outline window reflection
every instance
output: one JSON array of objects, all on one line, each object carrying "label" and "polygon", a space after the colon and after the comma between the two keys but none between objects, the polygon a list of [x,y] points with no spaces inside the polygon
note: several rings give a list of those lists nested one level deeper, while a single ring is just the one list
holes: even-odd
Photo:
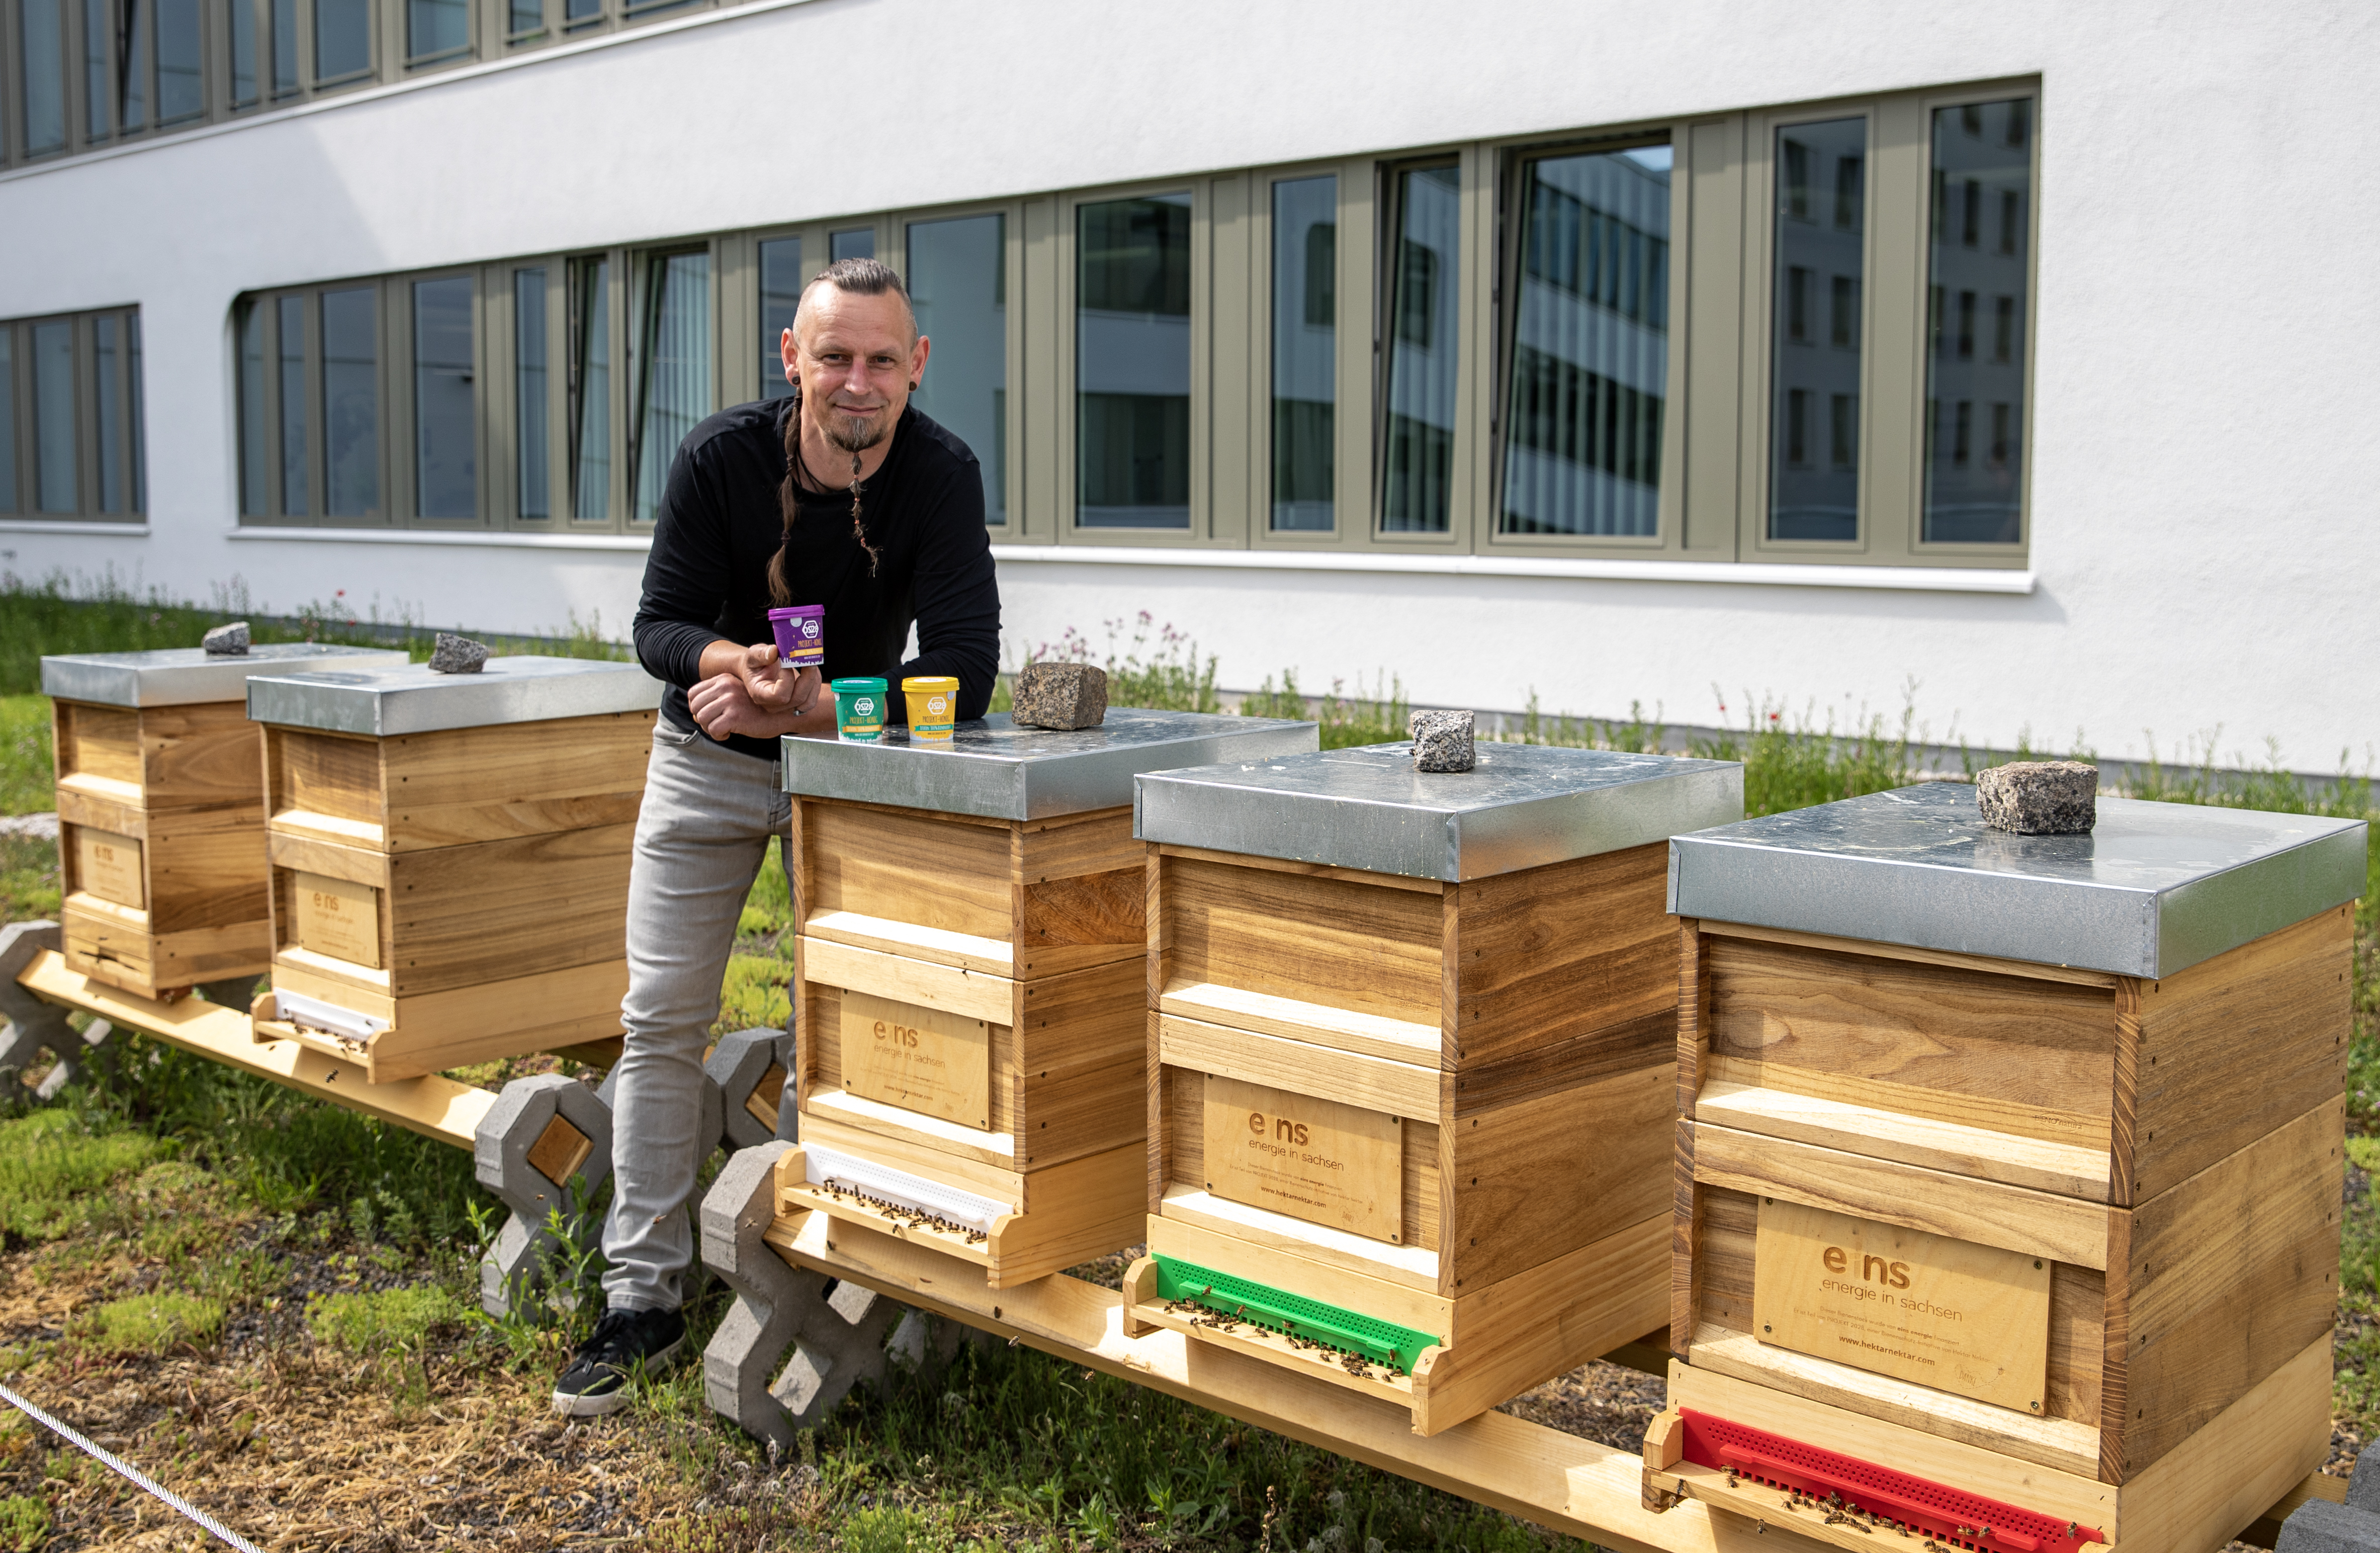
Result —
[{"label": "window reflection", "polygon": [[70,515],[79,510],[79,490],[76,455],[76,422],[73,325],[66,321],[37,325],[30,331],[32,358],[33,421],[37,511]]},{"label": "window reflection", "polygon": [[108,0],[83,0],[83,40],[87,139],[96,140],[108,137],[112,127],[111,103],[115,95],[109,70],[109,42],[114,33]]},{"label": "window reflection", "polygon": [[252,105],[259,98],[257,15],[256,0],[230,0],[228,10],[230,39],[229,55],[230,74],[229,88],[231,107],[237,108]]},{"label": "window reflection", "polygon": [[472,280],[467,275],[415,283],[413,286],[414,382],[418,512],[423,517],[468,518],[477,516],[475,375]]},{"label": "window reflection", "polygon": [[1526,167],[1503,475],[1501,532],[1629,537],[1657,534],[1667,378],[1670,147],[1659,146],[1536,160]]},{"label": "window reflection", "polygon": [[549,434],[547,275],[542,266],[515,271],[516,450],[518,514],[524,520],[551,517]]},{"label": "window reflection", "polygon": [[601,522],[610,516],[610,382],[608,260],[599,256],[572,262],[572,326],[570,391],[572,401],[572,514],[578,522]]},{"label": "window reflection", "polygon": [[21,0],[19,11],[19,60],[22,82],[24,141],[27,152],[36,154],[63,148],[67,138],[65,13],[66,0]]},{"label": "window reflection", "polygon": [[1926,542],[2016,543],[2022,540],[2022,422],[2031,169],[2029,98],[1939,109],[1933,115],[1931,226],[1923,538]]},{"label": "window reflection", "polygon": [[148,38],[152,7],[143,0],[120,0],[120,31],[117,38],[120,115],[122,127],[128,130],[143,127],[148,123],[148,93],[149,80]]},{"label": "window reflection", "polygon": [[709,252],[694,251],[650,257],[643,282],[638,338],[642,355],[638,388],[638,410],[632,467],[636,477],[635,521],[653,522],[678,443],[710,410]]},{"label": "window reflection", "polygon": [[303,297],[284,297],[277,301],[277,338],[281,468],[281,512],[285,516],[307,516],[310,512],[307,396],[305,370],[306,309]]},{"label": "window reflection", "polygon": [[876,254],[876,233],[873,226],[833,232],[830,238],[830,261],[834,261],[849,259],[875,258]]},{"label": "window reflection", "polygon": [[1193,202],[1186,192],[1081,204],[1077,209],[1077,523],[1083,527],[1188,528],[1191,322],[1190,238]]},{"label": "window reflection", "polygon": [[789,396],[793,388],[786,379],[782,351],[783,333],[792,327],[802,287],[801,240],[797,237],[762,241],[759,246],[759,348],[762,399]]},{"label": "window reflection", "polygon": [[319,83],[365,73],[370,69],[370,0],[313,0],[315,78]]},{"label": "window reflection", "polygon": [[261,516],[271,512],[267,440],[265,334],[266,314],[263,304],[252,302],[241,309],[237,328],[238,344],[239,449],[242,513]]},{"label": "window reflection", "polygon": [[[200,0],[156,0],[157,55],[157,123],[162,127],[198,117],[204,110]],[[252,7],[236,5],[234,9],[249,9],[252,30]],[[250,63],[247,67],[252,82],[253,68]]]},{"label": "window reflection", "polygon": [[464,51],[468,45],[468,0],[407,0],[407,55],[412,60],[431,59]]},{"label": "window reflection", "polygon": [[16,397],[13,356],[14,331],[0,327],[0,513],[16,514],[19,509],[16,419]]},{"label": "window reflection", "polygon": [[1278,532],[1330,531],[1334,526],[1334,427],[1336,387],[1336,251],[1337,177],[1328,176],[1273,183],[1271,219],[1271,530]]},{"label": "window reflection", "polygon": [[376,317],[378,288],[370,286],[324,292],[321,298],[324,467],[324,514],[336,517],[373,516],[379,507],[379,372]]},{"label": "window reflection", "polygon": [[1854,540],[1858,538],[1858,467],[1864,270],[1865,117],[1781,127],[1777,132],[1769,509],[1767,535],[1773,540]]},{"label": "window reflection", "polygon": [[97,456],[99,511],[113,515],[125,511],[122,468],[123,435],[121,399],[123,375],[117,319],[103,315],[92,321],[93,364],[92,404]]},{"label": "window reflection", "polygon": [[921,332],[933,342],[928,371],[912,403],[961,438],[977,455],[983,479],[986,523],[1005,524],[1006,324],[1004,215],[993,213],[909,224],[906,237],[907,284]]},{"label": "window reflection", "polygon": [[1458,167],[1452,164],[1404,169],[1395,175],[1393,270],[1390,289],[1386,390],[1387,423],[1381,527],[1385,531],[1445,532],[1450,527],[1451,452],[1458,363],[1460,190]]}]

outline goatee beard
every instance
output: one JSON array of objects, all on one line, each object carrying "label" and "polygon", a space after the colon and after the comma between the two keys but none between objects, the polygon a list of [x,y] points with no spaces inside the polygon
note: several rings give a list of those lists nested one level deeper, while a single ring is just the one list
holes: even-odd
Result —
[{"label": "goatee beard", "polygon": [[830,412],[824,431],[828,441],[844,451],[855,454],[862,453],[882,441],[889,428],[889,419],[874,420],[856,416]]}]

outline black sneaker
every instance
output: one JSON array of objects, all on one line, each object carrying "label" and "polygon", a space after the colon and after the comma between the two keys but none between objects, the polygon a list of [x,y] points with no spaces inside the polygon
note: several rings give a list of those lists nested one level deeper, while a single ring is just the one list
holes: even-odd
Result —
[{"label": "black sneaker", "polygon": [[659,1373],[677,1353],[685,1341],[686,1324],[679,1310],[641,1310],[608,1309],[556,1382],[552,1403],[556,1413],[583,1417],[608,1414],[627,1405],[630,1380],[638,1372]]}]

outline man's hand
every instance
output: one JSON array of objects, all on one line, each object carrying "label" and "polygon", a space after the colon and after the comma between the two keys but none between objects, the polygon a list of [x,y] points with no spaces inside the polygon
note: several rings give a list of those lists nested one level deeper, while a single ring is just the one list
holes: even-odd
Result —
[{"label": "man's hand", "polygon": [[774,643],[754,645],[747,649],[736,670],[755,705],[771,711],[806,710],[820,694],[822,679],[815,667],[797,671],[784,664]]},{"label": "man's hand", "polygon": [[768,738],[787,734],[832,736],[835,727],[832,697],[817,694],[817,671],[803,671],[808,686],[796,689],[793,699],[802,703],[798,710],[771,710],[757,703],[744,680],[734,673],[718,673],[697,684],[688,693],[689,710],[703,733],[722,742],[731,735]]}]

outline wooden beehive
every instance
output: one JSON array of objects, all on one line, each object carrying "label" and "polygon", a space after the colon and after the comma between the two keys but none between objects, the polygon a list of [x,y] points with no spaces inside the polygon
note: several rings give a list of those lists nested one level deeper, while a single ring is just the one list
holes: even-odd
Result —
[{"label": "wooden beehive", "polygon": [[778,1166],[781,1212],[815,1211],[902,1233],[980,1268],[991,1288],[1010,1287],[1134,1244],[1140,1236],[1145,1137],[1143,848],[1132,834],[1131,782],[1135,771],[1237,754],[1257,758],[1314,747],[1314,724],[1116,710],[1101,728],[1057,734],[1009,727],[1004,717],[963,729],[950,746],[786,740],[785,782],[795,795],[797,1091],[802,1142]]},{"label": "wooden beehive", "polygon": [[246,655],[210,655],[198,649],[44,657],[43,689],[54,698],[54,740],[61,870],[63,951],[70,965],[99,982],[152,998],[176,1000],[195,985],[259,975],[270,962],[270,933],[256,731],[245,716],[247,676],[310,666],[402,665],[403,651],[291,644],[254,648]]},{"label": "wooden beehive", "polygon": [[[1669,833],[1741,816],[1741,767],[1594,751],[1489,746],[1472,774],[1418,775],[1400,746],[1145,778],[1140,810],[1150,855],[1148,1247],[1125,1286],[1134,1327],[1165,1326],[1411,1408],[1414,1428],[1433,1434],[1660,1327],[1664,1316],[1676,1002],[1663,889]],[[1384,1353],[1337,1341],[1330,1322],[1347,1331],[1385,1323]],[[1305,1322],[1301,1301],[1333,1308]]]},{"label": "wooden beehive", "polygon": [[[1944,783],[1680,838],[1673,902],[1683,916],[1672,1351],[1671,1408],[1899,1466],[2132,1547],[2217,1547],[2325,1458],[2328,1425],[2353,899],[2364,872],[2362,824],[2103,799],[2093,835],[2020,838],[1983,829],[1969,787]],[[1652,1441],[1646,1456],[1654,1492],[1724,1493],[1721,1472]],[[1739,1483],[1735,1506],[1777,1504],[1777,1491]],[[1690,1450],[1693,1418],[1657,1424]]]},{"label": "wooden beehive", "polygon": [[480,675],[438,675],[419,667],[370,675],[302,675],[256,681],[249,706],[263,734],[273,989],[255,1009],[259,1038],[296,1038],[363,1063],[371,1083],[616,1037],[626,978],[625,924],[628,868],[659,691],[635,665],[524,656],[492,658]]}]

